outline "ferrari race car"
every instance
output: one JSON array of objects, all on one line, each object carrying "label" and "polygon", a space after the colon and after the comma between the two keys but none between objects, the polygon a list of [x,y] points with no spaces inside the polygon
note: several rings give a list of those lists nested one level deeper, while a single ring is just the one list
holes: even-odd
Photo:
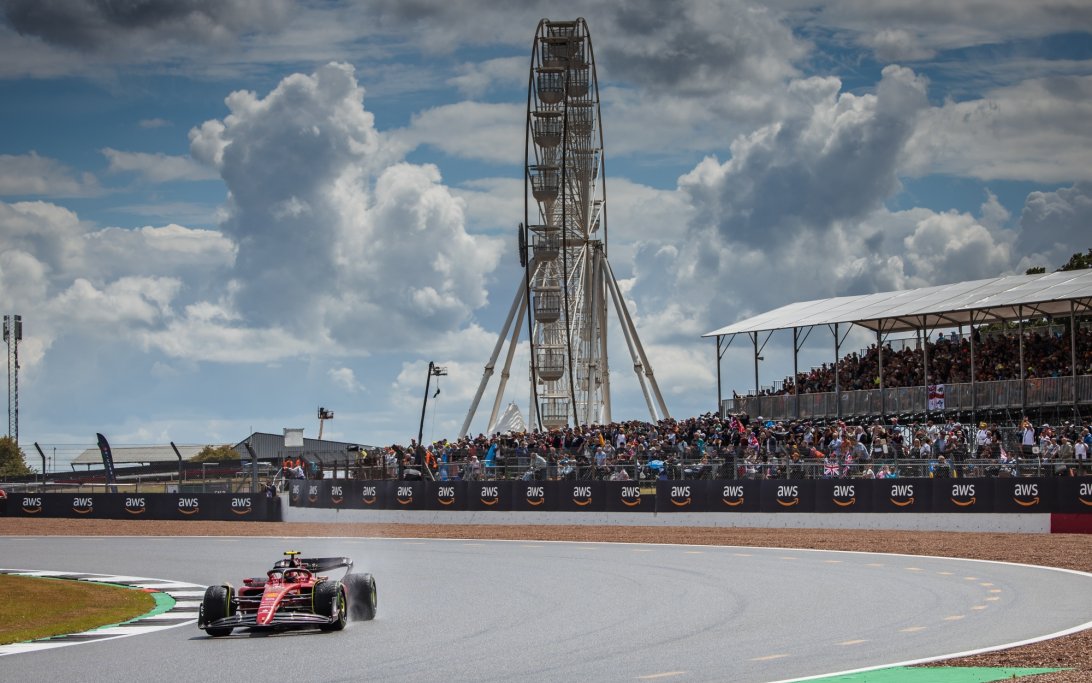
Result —
[{"label": "ferrari race car", "polygon": [[[236,627],[271,629],[299,627],[317,627],[324,631],[342,630],[349,620],[371,620],[376,616],[377,594],[374,578],[369,574],[352,574],[353,560],[344,557],[322,558],[299,558],[299,551],[285,551],[285,559],[277,561],[264,578],[245,578],[238,590],[229,584],[209,586],[205,592],[199,612],[197,626],[213,637],[230,635]],[[335,580],[319,573],[343,568],[346,574]]]}]

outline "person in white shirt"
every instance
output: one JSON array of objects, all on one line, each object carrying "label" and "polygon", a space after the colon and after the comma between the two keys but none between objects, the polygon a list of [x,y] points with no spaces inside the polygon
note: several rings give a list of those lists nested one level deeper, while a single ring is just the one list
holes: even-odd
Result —
[{"label": "person in white shirt", "polygon": [[1032,450],[1036,445],[1034,428],[1029,421],[1025,419],[1022,426],[1022,438],[1021,442],[1023,455],[1029,458],[1032,454]]}]

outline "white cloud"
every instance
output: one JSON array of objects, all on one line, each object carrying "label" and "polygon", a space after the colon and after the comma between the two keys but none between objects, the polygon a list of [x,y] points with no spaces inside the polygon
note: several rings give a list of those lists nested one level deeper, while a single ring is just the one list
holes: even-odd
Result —
[{"label": "white cloud", "polygon": [[1050,183],[1092,179],[1092,172],[1086,160],[1092,156],[1092,75],[1031,80],[989,92],[983,99],[946,103],[923,113],[914,135],[907,145],[906,171],[918,175],[945,173],[989,180],[1029,180]]},{"label": "white cloud", "polygon": [[447,82],[457,87],[463,95],[474,98],[481,96],[497,85],[505,87],[527,83],[529,68],[529,60],[524,56],[489,59],[481,62],[468,62],[457,67],[458,75],[449,78]]},{"label": "white cloud", "polygon": [[316,352],[344,353],[399,348],[409,341],[464,325],[473,310],[485,304],[484,277],[495,268],[501,250],[499,242],[467,235],[463,204],[442,184],[437,168],[399,162],[402,146],[377,133],[351,66],[330,64],[309,75],[289,75],[266,97],[239,91],[226,98],[231,115],[190,131],[193,156],[217,165],[231,195],[223,230],[239,245],[235,273],[239,286],[229,301],[246,325],[284,329],[309,342]]},{"label": "white cloud", "polygon": [[522,167],[524,158],[525,120],[526,107],[514,104],[493,104],[474,102],[461,102],[427,109],[415,115],[409,128],[391,134],[408,148],[426,144],[454,156]]},{"label": "white cloud", "polygon": [[358,393],[364,389],[363,385],[358,381],[353,370],[346,367],[330,368],[327,374],[331,381],[337,386],[350,393]]},{"label": "white cloud", "polygon": [[1031,3],[1020,0],[965,0],[958,2],[935,0],[908,3],[901,0],[829,0],[818,5],[790,0],[780,0],[777,4],[792,10],[799,9],[806,15],[805,21],[833,30],[853,31],[862,44],[876,48],[878,58],[909,59],[926,58],[937,50],[1001,43],[1011,40],[1039,37],[1067,32],[1092,30],[1092,6],[1070,0],[1047,0]]},{"label": "white cloud", "polygon": [[175,181],[194,181],[214,179],[218,177],[213,169],[195,162],[192,158],[184,156],[174,156],[158,153],[125,152],[105,147],[102,151],[109,161],[108,171],[116,173],[129,172],[135,173],[149,182],[160,183]]},{"label": "white cloud", "polygon": [[56,160],[40,156],[34,151],[24,155],[0,155],[0,196],[12,196],[25,195],[51,197],[82,197],[98,195],[101,190],[95,177],[88,172],[79,173]]},{"label": "white cloud", "polygon": [[1020,236],[1016,244],[1017,255],[1024,257],[1020,264],[1021,269],[1033,266],[1046,266],[1049,272],[1067,262],[1072,254],[1085,251],[1090,245],[1089,228],[1092,224],[1092,185],[1086,182],[1051,192],[1036,191],[1029,194],[1020,218]]}]

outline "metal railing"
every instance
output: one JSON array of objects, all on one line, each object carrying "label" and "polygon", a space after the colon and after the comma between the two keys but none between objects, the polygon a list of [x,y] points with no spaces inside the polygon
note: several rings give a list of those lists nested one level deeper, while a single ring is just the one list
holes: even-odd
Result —
[{"label": "metal railing", "polygon": [[[774,420],[820,418],[929,412],[927,389],[924,385],[866,390],[757,396],[744,396],[722,400],[722,413],[742,413]],[[1082,375],[1075,377],[1055,377],[997,381],[953,384],[944,385],[943,408],[933,408],[939,411],[958,411],[1055,407],[1092,404],[1092,375]]]}]

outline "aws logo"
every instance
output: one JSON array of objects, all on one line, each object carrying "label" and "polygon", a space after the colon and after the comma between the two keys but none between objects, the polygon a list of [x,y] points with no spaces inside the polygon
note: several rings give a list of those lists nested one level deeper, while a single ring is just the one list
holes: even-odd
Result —
[{"label": "aws logo", "polygon": [[199,513],[199,499],[195,497],[182,497],[178,499],[178,511],[182,514],[190,516]]},{"label": "aws logo", "polygon": [[889,499],[892,504],[901,507],[906,507],[911,506],[915,503],[914,484],[893,484],[890,489],[889,495]]},{"label": "aws logo", "polygon": [[319,494],[319,484],[309,484],[308,487],[307,499],[309,503],[313,504],[317,501]]},{"label": "aws logo", "polygon": [[292,483],[289,488],[290,502],[293,503],[298,503],[301,493],[301,483]]},{"label": "aws logo", "polygon": [[89,496],[83,497],[78,496],[73,498],[72,510],[78,514],[84,515],[92,513],[94,509],[94,505],[93,498]]},{"label": "aws logo", "polygon": [[29,514],[38,514],[42,512],[42,498],[39,496],[23,496],[21,507],[24,513]]},{"label": "aws logo", "polygon": [[132,515],[140,515],[146,513],[146,500],[143,496],[139,497],[126,496],[124,503],[124,508],[126,512]]},{"label": "aws logo", "polygon": [[332,505],[336,506],[340,506],[344,500],[343,485],[331,485],[330,490],[330,500]]},{"label": "aws logo", "polygon": [[1086,506],[1092,507],[1092,483],[1081,483],[1078,494],[1078,499],[1080,503]]},{"label": "aws logo", "polygon": [[855,505],[857,501],[855,491],[855,485],[834,485],[832,495],[832,502],[837,506],[845,508],[851,507]]},{"label": "aws logo", "polygon": [[1014,483],[1012,491],[1012,498],[1015,503],[1023,507],[1033,507],[1039,505],[1041,501],[1038,484],[1036,483]]},{"label": "aws logo", "polygon": [[687,485],[674,485],[670,487],[669,496],[669,500],[673,506],[681,508],[689,507],[693,503],[691,486]]},{"label": "aws logo", "polygon": [[252,501],[250,497],[233,497],[231,500],[231,511],[236,515],[242,516],[250,514],[252,511]]},{"label": "aws logo", "polygon": [[745,503],[744,488],[742,485],[725,485],[722,489],[722,503],[729,507],[737,507]]},{"label": "aws logo", "polygon": [[361,502],[366,505],[369,506],[375,505],[377,501],[377,486],[365,486],[361,488]]},{"label": "aws logo", "polygon": [[436,493],[436,498],[438,503],[445,506],[450,506],[455,503],[456,499],[455,487],[450,485],[442,485],[437,488]]},{"label": "aws logo", "polygon": [[975,484],[952,484],[950,494],[950,499],[952,503],[960,507],[971,507],[975,505],[977,501],[975,489]]},{"label": "aws logo", "polygon": [[540,485],[529,485],[525,487],[525,499],[528,504],[535,507],[543,505],[545,502],[545,487]]},{"label": "aws logo", "polygon": [[479,491],[479,500],[483,505],[490,506],[496,505],[500,501],[499,491],[499,487],[495,485],[482,485]]},{"label": "aws logo", "polygon": [[775,498],[776,502],[783,507],[792,507],[798,505],[800,502],[799,489],[798,485],[778,485]]},{"label": "aws logo", "polygon": [[641,495],[640,486],[630,485],[620,487],[620,496],[622,504],[628,507],[635,507],[641,505]]},{"label": "aws logo", "polygon": [[593,502],[592,495],[592,487],[587,485],[575,485],[571,487],[571,496],[573,503],[578,506],[585,507],[589,505]]},{"label": "aws logo", "polygon": [[414,492],[412,486],[405,485],[397,486],[396,493],[396,499],[399,504],[404,505],[409,505],[413,503],[413,496]]}]

